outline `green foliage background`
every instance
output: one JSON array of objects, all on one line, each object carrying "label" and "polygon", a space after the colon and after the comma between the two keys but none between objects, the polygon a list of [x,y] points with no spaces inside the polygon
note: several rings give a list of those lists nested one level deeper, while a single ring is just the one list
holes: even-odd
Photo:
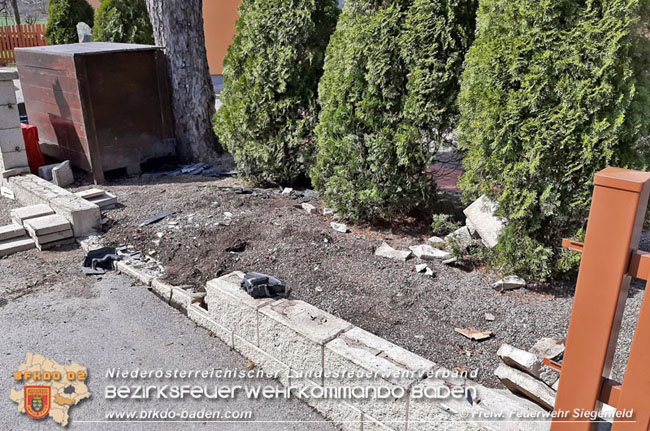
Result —
[{"label": "green foliage background", "polygon": [[94,11],[91,5],[85,0],[49,0],[48,11],[49,18],[47,26],[46,37],[50,45],[66,44],[79,42],[76,27],[79,22],[83,22],[87,24],[92,28],[94,21]]},{"label": "green foliage background", "polygon": [[144,44],[154,44],[153,30],[147,10],[145,0],[103,0],[96,12],[95,23],[93,29],[93,40],[97,41],[127,43]]},{"label": "green foliage background", "polygon": [[639,139],[648,135],[649,88],[648,83],[648,39],[642,35],[647,18],[645,0],[481,0],[478,16],[478,36],[467,57],[460,98],[461,114],[461,147],[467,151],[461,186],[468,201],[484,193],[498,200],[500,213],[509,219],[509,223],[495,251],[498,264],[508,271],[537,278],[544,278],[568,269],[567,261],[558,250],[561,237],[579,235],[587,217],[594,173],[609,165],[645,169],[647,162],[648,145]]},{"label": "green foliage background", "polygon": [[428,208],[435,196],[435,182],[428,170],[437,149],[446,142],[457,118],[456,96],[459,89],[458,81],[465,53],[474,38],[475,0],[432,1],[428,0],[347,1],[336,31],[328,47],[325,71],[319,89],[322,111],[317,131],[318,150],[317,163],[312,172],[313,183],[326,200],[341,216],[353,220],[396,217]]},{"label": "green foliage background", "polygon": [[215,130],[220,140],[235,157],[240,175],[257,184],[271,183],[290,184],[305,176],[313,163],[314,149],[314,129],[318,118],[317,87],[322,73],[326,47],[336,24],[339,12],[336,0],[243,0],[237,25],[237,31],[224,62],[224,89],[220,95],[223,105],[215,115]]}]

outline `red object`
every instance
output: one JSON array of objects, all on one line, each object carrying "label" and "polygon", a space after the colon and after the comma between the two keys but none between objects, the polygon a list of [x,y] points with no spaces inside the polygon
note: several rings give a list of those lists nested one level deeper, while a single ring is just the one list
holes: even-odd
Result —
[{"label": "red object", "polygon": [[30,171],[35,175],[38,175],[39,167],[44,166],[45,162],[39,143],[38,131],[36,126],[25,124],[21,124]]}]

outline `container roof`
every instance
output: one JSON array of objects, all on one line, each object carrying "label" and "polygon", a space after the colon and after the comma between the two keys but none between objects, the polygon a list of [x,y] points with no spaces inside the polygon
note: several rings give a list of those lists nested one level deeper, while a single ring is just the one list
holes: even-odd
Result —
[{"label": "container roof", "polygon": [[129,44],[123,43],[101,42],[88,42],[82,43],[59,45],[42,46],[27,48],[16,48],[16,50],[57,54],[82,55],[86,55],[101,54],[111,52],[126,52],[139,51],[158,50],[163,48],[152,45]]}]

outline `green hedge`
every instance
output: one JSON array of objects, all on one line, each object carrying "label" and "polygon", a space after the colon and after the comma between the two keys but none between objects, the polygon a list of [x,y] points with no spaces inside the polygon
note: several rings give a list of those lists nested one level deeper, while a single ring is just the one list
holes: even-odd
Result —
[{"label": "green hedge", "polygon": [[544,278],[575,265],[575,258],[568,266],[558,249],[561,237],[575,236],[584,226],[590,202],[593,175],[599,170],[609,165],[644,168],[647,161],[647,145],[639,145],[639,139],[648,135],[648,58],[647,39],[641,36],[640,2],[636,0],[559,0],[549,1],[527,0],[482,0],[478,16],[478,36],[467,57],[460,98],[461,112],[461,145],[467,152],[461,185],[467,202],[485,193],[498,201],[500,214],[508,218],[509,223],[495,251],[496,263],[505,269],[538,278]]},{"label": "green hedge", "polygon": [[314,130],[318,117],[317,88],[322,72],[325,50],[336,23],[339,12],[336,0],[243,0],[236,27],[237,31],[224,62],[224,89],[220,96],[223,104],[215,116],[215,132],[234,157],[241,175],[248,180],[258,184],[270,183],[289,184],[305,177],[314,157]]},{"label": "green hedge", "polygon": [[100,6],[97,10],[93,30],[93,40],[97,41],[127,43],[144,44],[154,44],[153,30],[147,10],[145,0],[103,0]]},{"label": "green hedge", "polygon": [[83,22],[92,27],[94,22],[94,11],[91,5],[85,0],[49,0],[48,13],[49,17],[47,26],[46,37],[50,45],[67,44],[79,42],[76,27],[79,22]]},{"label": "green hedge", "polygon": [[347,2],[339,24],[328,48],[324,75],[319,88],[322,111],[317,131],[318,151],[317,163],[312,172],[312,180],[326,201],[344,217],[352,220],[399,217],[415,211],[428,209],[435,198],[435,182],[429,171],[433,155],[447,140],[457,118],[456,98],[464,55],[474,36],[476,1],[389,0],[382,2],[358,0]]}]

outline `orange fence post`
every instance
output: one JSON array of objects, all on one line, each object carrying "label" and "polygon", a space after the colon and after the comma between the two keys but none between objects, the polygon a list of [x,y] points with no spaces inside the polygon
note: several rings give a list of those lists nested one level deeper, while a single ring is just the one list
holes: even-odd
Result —
[{"label": "orange fence post", "polygon": [[[592,431],[595,424],[586,417],[574,416],[575,411],[592,412],[600,408],[602,401],[607,401],[620,409],[626,406],[627,399],[637,397],[640,392],[645,392],[645,397],[639,397],[641,404],[632,399],[630,406],[640,405],[647,412],[650,408],[647,402],[650,389],[648,385],[648,337],[650,333],[650,312],[647,297],[644,306],[643,330],[638,331],[625,383],[636,380],[636,372],[646,376],[646,380],[621,387],[609,380],[612,364],[631,276],[629,270],[632,256],[638,246],[650,192],[650,173],[614,168],[608,168],[595,175],[593,197],[588,223],[570,323],[555,408],[556,415],[551,430]],[[617,424],[615,430],[631,430],[648,431],[647,423]],[[623,428],[626,424],[633,427]]]}]

